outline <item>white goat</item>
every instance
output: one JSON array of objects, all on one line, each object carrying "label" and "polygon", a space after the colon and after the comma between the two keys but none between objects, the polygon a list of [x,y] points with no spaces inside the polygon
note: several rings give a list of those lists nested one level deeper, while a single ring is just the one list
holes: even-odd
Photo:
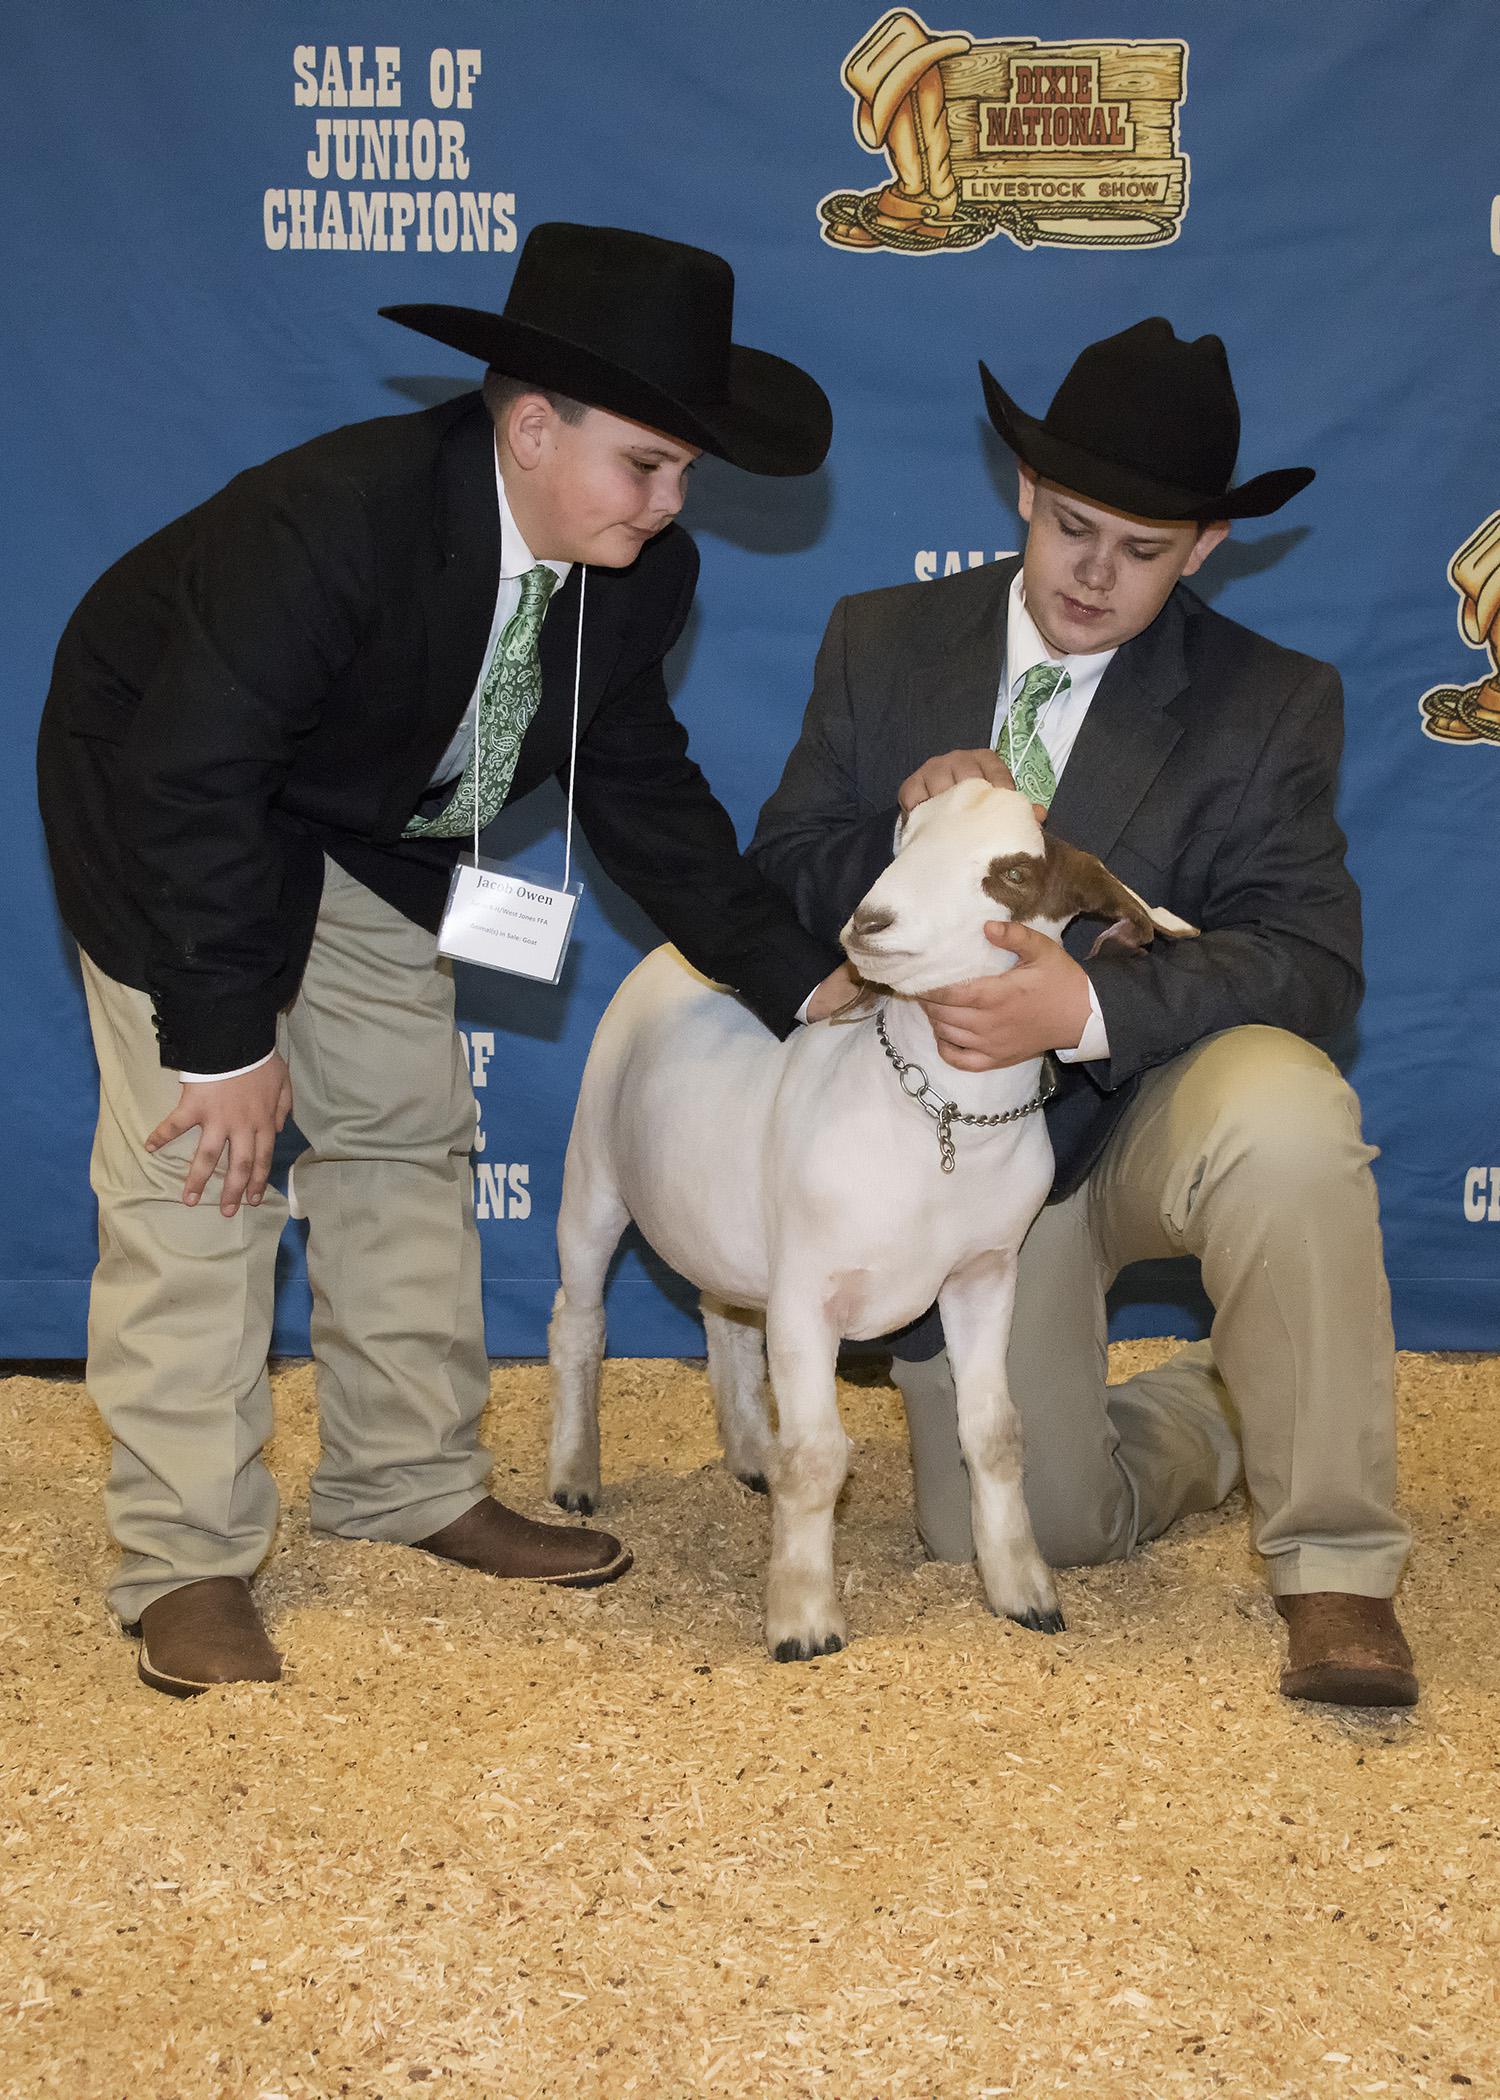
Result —
[{"label": "white goat", "polygon": [[[1051,1147],[1038,1105],[1042,1060],[975,1075],[945,1069],[917,995],[1013,967],[1014,958],[984,939],[984,921],[1017,917],[1055,936],[1079,912],[1117,920],[1100,941],[1142,947],[1157,929],[1179,935],[1195,930],[1146,906],[1091,857],[1045,835],[1023,796],[970,780],[919,806],[906,823],[900,851],[844,927],[840,939],[859,973],[890,991],[876,1020],[801,1028],[782,1044],[732,995],[701,977],[669,946],[654,951],[626,979],[599,1024],[583,1079],[566,1160],[559,1230],[561,1284],[549,1331],[553,1397],[549,1489],[561,1507],[588,1512],[599,1497],[598,1376],[604,1345],[603,1282],[621,1231],[632,1218],[662,1258],[702,1289],[712,1388],[728,1466],[751,1487],[771,1487],[773,1527],[765,1637],[777,1660],[805,1659],[842,1648],[846,1629],[833,1584],[833,1508],[847,1471],[847,1441],[837,1414],[835,1368],[839,1340],[886,1334],[938,1302],[954,1372],[979,1569],[992,1608],[1039,1632],[1062,1629],[1053,1581],[1037,1550],[1022,1494],[1021,1435],[1004,1374],[1018,1248],[1052,1181]],[[766,1354],[780,1422],[773,1440],[763,1392]]]}]

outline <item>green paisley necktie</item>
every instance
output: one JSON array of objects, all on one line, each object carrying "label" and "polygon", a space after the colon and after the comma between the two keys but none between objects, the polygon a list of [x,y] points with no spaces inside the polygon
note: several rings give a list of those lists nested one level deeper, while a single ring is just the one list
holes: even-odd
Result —
[{"label": "green paisley necktie", "polygon": [[1012,773],[1017,789],[1031,801],[1048,807],[1056,790],[1056,778],[1048,751],[1036,729],[1041,711],[1055,694],[1065,693],[1071,684],[1068,672],[1055,664],[1043,661],[1026,673],[1008,710],[996,748]]},{"label": "green paisley necktie", "polygon": [[520,603],[500,635],[479,695],[473,749],[446,805],[433,817],[412,819],[405,827],[404,837],[457,837],[473,832],[477,818],[480,829],[496,815],[509,791],[523,737],[541,701],[541,677],[538,640],[548,600],[557,580],[556,571],[540,563],[522,575]]}]

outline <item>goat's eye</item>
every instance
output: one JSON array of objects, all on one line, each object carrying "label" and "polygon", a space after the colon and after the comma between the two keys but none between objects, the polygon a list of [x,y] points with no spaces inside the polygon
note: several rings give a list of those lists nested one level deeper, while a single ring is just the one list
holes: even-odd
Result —
[{"label": "goat's eye", "polygon": [[1014,884],[1024,883],[1026,876],[1026,871],[1019,867],[1012,867],[1004,870],[1004,879],[1008,882]]}]

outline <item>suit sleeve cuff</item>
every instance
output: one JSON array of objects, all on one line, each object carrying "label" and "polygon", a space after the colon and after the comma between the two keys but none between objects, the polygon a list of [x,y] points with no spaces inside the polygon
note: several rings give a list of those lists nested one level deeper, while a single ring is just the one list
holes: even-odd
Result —
[{"label": "suit sleeve cuff", "polygon": [[188,996],[175,987],[148,983],[161,1062],[167,1070],[216,1077],[228,1076],[262,1063],[275,1052],[277,1017],[275,1002],[263,991],[205,993],[195,985]]}]

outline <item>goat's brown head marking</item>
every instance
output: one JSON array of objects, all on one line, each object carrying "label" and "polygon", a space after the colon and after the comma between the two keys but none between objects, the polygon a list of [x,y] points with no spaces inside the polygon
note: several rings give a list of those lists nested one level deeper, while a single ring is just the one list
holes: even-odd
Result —
[{"label": "goat's brown head marking", "polygon": [[1005,908],[1013,919],[1056,916],[1041,909],[1049,888],[1049,865],[1047,856],[1022,853],[998,856],[991,861],[982,884],[984,892]]},{"label": "goat's brown head marking", "polygon": [[1138,952],[1153,941],[1157,929],[1146,906],[1095,857],[1048,832],[1042,855],[1008,854],[992,859],[983,881],[983,890],[1017,920],[1064,925],[1077,916],[1097,916],[1112,921],[1093,943],[1090,958],[1104,952]]}]

